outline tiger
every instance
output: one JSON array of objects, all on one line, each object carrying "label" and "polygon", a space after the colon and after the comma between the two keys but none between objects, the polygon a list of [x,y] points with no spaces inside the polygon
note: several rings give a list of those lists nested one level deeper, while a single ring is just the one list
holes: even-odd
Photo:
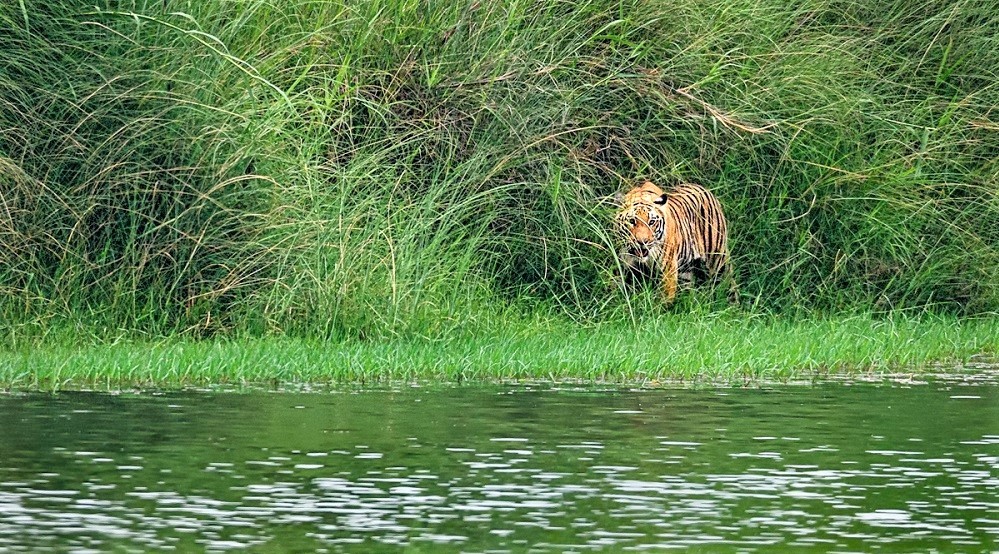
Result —
[{"label": "tiger", "polygon": [[737,301],[738,290],[732,277],[728,249],[727,222],[720,203],[714,194],[700,185],[692,183],[680,183],[667,192],[648,180],[623,194],[617,195],[618,207],[615,217],[615,225],[621,246],[617,253],[623,268],[633,276],[652,276],[658,273],[661,277],[662,294],[666,303],[672,303],[676,296],[678,281],[682,279],[687,284],[693,283],[695,277],[702,281],[709,280],[716,284],[724,277],[729,279],[729,301]]}]

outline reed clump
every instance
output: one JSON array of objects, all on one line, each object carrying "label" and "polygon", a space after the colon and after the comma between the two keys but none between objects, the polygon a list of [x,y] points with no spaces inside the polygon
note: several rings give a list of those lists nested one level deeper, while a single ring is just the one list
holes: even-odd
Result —
[{"label": "reed clump", "polygon": [[608,228],[611,194],[637,179],[700,181],[718,194],[731,221],[733,260],[745,304],[766,312],[878,312],[896,310],[974,314],[999,310],[999,19],[995,2],[878,0],[861,4],[835,0],[698,2],[505,0],[493,2],[254,0],[231,2],[28,0],[0,5],[0,314],[11,336],[62,327],[101,337],[125,334],[278,334],[354,338],[441,335],[461,326],[539,312],[586,320],[612,320],[655,309],[618,287]]}]

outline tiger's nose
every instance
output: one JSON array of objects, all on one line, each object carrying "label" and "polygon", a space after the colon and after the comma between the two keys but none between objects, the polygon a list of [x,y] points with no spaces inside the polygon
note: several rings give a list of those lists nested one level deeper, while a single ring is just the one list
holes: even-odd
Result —
[{"label": "tiger's nose", "polygon": [[649,252],[648,247],[644,244],[635,244],[632,249],[632,253],[638,257],[642,258],[647,257]]}]

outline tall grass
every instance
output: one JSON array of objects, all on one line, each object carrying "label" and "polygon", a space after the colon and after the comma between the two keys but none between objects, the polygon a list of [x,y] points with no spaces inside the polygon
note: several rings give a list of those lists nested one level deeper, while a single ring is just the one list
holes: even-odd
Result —
[{"label": "tall grass", "polygon": [[999,310],[999,37],[995,2],[694,1],[659,2],[638,0],[439,2],[429,0],[47,1],[24,0],[0,5],[0,317],[15,330],[70,326],[100,336],[128,333],[283,333],[330,337],[432,336],[506,311],[539,310],[582,319],[613,319],[648,308],[617,286],[608,233],[609,195],[639,178],[700,181],[717,192],[729,215],[736,275],[747,303],[767,311],[877,311],[898,309],[977,313]]}]

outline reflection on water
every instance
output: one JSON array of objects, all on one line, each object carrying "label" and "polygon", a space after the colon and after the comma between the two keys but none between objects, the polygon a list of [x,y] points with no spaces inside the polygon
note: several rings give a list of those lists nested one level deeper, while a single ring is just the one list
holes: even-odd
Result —
[{"label": "reflection on water", "polygon": [[843,384],[765,389],[638,391],[584,389],[560,391],[494,387],[323,394],[262,393],[119,396],[81,393],[0,397],[0,551],[181,549],[293,551],[391,550],[480,551],[653,550],[696,546],[708,551],[748,551],[776,546],[825,550],[992,551],[999,544],[999,385],[949,382],[925,385]]}]

